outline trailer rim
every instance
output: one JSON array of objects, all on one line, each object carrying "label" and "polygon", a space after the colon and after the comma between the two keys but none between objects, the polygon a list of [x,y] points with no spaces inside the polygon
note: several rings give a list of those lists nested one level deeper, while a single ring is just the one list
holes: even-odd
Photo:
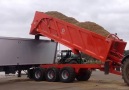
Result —
[{"label": "trailer rim", "polygon": [[43,68],[35,68],[34,70],[33,77],[35,81],[41,81],[45,80],[45,69]]},{"label": "trailer rim", "polygon": [[35,75],[36,78],[40,78],[41,74],[41,72],[40,71],[36,71],[34,75]]},{"label": "trailer rim", "polygon": [[61,75],[63,79],[68,79],[69,75],[69,72],[66,70],[64,70]]},{"label": "trailer rim", "polygon": [[59,69],[55,67],[51,67],[47,69],[46,72],[46,80],[50,82],[55,82],[59,81]]},{"label": "trailer rim", "polygon": [[54,71],[50,70],[52,71],[49,71],[47,75],[49,79],[52,79],[55,75],[54,76]]},{"label": "trailer rim", "polygon": [[74,68],[70,67],[63,67],[60,71],[60,78],[61,82],[68,83],[73,82],[75,79],[75,72]]}]

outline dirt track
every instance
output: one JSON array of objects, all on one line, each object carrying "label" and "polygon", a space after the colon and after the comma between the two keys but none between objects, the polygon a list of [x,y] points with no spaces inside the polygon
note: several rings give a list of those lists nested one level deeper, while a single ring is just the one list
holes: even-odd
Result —
[{"label": "dirt track", "polygon": [[121,76],[114,75],[112,74],[108,75],[104,75],[103,72],[97,71],[95,73],[94,71],[89,81],[84,81],[82,82],[76,81],[73,83],[69,83],[53,82],[45,82],[47,81],[37,82],[33,81],[26,78],[26,76],[21,77],[23,78],[19,78],[12,76],[14,77],[6,77],[0,78],[0,90],[129,90],[129,87],[125,84],[121,78]]}]

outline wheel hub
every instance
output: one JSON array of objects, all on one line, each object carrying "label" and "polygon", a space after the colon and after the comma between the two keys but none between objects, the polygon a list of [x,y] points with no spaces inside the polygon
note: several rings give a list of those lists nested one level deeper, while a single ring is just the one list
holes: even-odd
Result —
[{"label": "wheel hub", "polygon": [[54,72],[53,71],[49,71],[48,74],[48,78],[50,79],[54,78]]},{"label": "wheel hub", "polygon": [[37,78],[40,78],[41,74],[40,71],[37,71],[35,74],[36,79]]},{"label": "wheel hub", "polygon": [[62,75],[61,75],[63,79],[68,79],[69,75],[68,71],[64,70],[62,73]]}]

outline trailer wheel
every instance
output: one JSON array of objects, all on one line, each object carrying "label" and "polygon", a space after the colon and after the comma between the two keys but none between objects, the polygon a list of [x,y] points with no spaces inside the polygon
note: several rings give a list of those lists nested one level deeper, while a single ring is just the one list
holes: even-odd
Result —
[{"label": "trailer wheel", "polygon": [[75,72],[73,68],[71,67],[66,67],[62,68],[59,75],[60,75],[60,81],[65,83],[69,83],[74,81],[75,79]]},{"label": "trailer wheel", "polygon": [[59,70],[57,68],[53,67],[49,68],[48,68],[46,72],[46,80],[50,82],[54,82],[59,81]]},{"label": "trailer wheel", "polygon": [[123,77],[125,84],[126,82],[128,86],[129,84],[129,58],[127,59],[123,62],[122,69],[122,79]]},{"label": "trailer wheel", "polygon": [[33,79],[33,75],[34,69],[29,69],[28,72],[27,76],[29,79]]},{"label": "trailer wheel", "polygon": [[91,70],[81,69],[80,69],[78,74],[76,75],[76,79],[79,81],[88,81],[91,75],[92,71]]},{"label": "trailer wheel", "polygon": [[45,80],[45,69],[43,68],[35,68],[34,71],[33,77],[35,81],[41,81]]}]

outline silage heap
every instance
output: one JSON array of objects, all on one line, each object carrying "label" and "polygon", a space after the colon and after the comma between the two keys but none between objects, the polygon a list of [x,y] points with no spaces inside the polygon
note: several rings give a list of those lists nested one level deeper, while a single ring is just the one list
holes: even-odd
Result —
[{"label": "silage heap", "polygon": [[72,24],[76,25],[80,27],[91,31],[106,37],[106,35],[107,37],[110,33],[101,26],[93,22],[88,21],[84,22],[80,22],[73,18],[74,17],[69,17],[59,12],[55,11],[49,11],[45,13],[51,16],[62,20]]}]

